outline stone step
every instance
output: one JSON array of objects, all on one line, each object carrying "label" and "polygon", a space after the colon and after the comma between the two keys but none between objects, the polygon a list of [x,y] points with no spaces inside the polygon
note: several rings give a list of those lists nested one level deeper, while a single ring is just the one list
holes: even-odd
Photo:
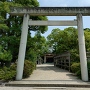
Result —
[{"label": "stone step", "polygon": [[90,88],[90,84],[14,84],[6,83],[5,86],[8,86],[11,87],[9,86],[13,87],[11,86],[16,87],[77,87],[75,88],[79,87],[78,88],[84,87],[82,88]]},{"label": "stone step", "polygon": [[90,90],[90,88],[78,88],[66,87],[0,87],[0,90]]}]

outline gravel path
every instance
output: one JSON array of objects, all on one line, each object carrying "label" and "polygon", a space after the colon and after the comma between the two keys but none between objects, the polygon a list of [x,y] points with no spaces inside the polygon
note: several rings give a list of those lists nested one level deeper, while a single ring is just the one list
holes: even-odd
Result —
[{"label": "gravel path", "polygon": [[[37,68],[30,77],[25,80],[66,80],[64,81],[71,80],[69,81],[73,80],[71,81],[78,80],[79,80],[78,78],[71,73],[69,71],[65,70],[55,67],[54,67],[53,63],[51,64],[52,63],[49,64],[45,64],[37,65]],[[82,80],[80,80],[80,81],[81,81]]]}]

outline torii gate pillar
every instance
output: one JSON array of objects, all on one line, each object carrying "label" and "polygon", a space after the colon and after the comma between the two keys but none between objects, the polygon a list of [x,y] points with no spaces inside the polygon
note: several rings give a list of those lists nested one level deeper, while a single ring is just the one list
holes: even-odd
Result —
[{"label": "torii gate pillar", "polygon": [[78,33],[79,47],[80,58],[81,72],[82,80],[84,81],[88,81],[88,73],[87,64],[86,55],[85,42],[84,36],[83,25],[82,14],[78,14],[77,17],[77,22],[78,26],[77,24],[78,28]]},{"label": "torii gate pillar", "polygon": [[27,39],[28,31],[28,25],[29,15],[28,14],[24,14],[23,23],[22,29],[21,38],[19,50],[19,52],[17,64],[17,71],[16,80],[22,80],[23,71],[24,63],[25,56],[26,48]]}]

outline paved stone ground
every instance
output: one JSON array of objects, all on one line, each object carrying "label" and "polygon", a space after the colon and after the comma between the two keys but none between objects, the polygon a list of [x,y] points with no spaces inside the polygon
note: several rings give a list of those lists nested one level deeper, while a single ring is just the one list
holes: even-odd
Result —
[{"label": "paved stone ground", "polygon": [[[83,81],[79,79],[71,73],[65,70],[55,67],[54,66],[53,64],[43,64],[41,65],[37,65],[37,68],[30,77],[22,80],[23,81],[18,81],[10,82],[8,83],[15,84],[83,84],[81,85],[86,84],[90,84],[89,82],[83,82]],[[1,85],[0,90],[90,90],[90,88],[78,88],[64,87],[8,87],[2,86]]]},{"label": "paved stone ground", "polygon": [[71,74],[73,73],[71,73],[66,70],[61,69],[56,67],[54,67],[53,63],[47,63],[49,64],[45,64],[37,65],[37,68],[29,78],[23,80],[55,80],[53,81],[57,80],[55,81],[60,80],[60,81],[65,80],[65,81],[68,80],[78,80],[78,78],[73,75]]},{"label": "paved stone ground", "polygon": [[23,82],[25,80],[26,81],[30,81],[34,82],[35,80],[36,84],[38,82],[39,83],[40,82],[45,83],[43,82],[50,83],[48,82],[52,83],[50,82],[55,83],[66,83],[64,84],[74,83],[78,84],[79,83],[85,84],[87,82],[84,82],[74,75],[68,71],[66,70],[55,67],[54,67],[53,63],[47,63],[49,64],[45,64],[37,65],[37,68],[29,78],[23,79]]}]

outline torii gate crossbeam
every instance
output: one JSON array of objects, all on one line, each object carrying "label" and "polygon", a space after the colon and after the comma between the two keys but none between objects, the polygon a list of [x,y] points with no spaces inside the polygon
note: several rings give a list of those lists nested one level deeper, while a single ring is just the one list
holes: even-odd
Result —
[{"label": "torii gate crossbeam", "polygon": [[72,20],[62,21],[52,21],[54,20],[48,21],[42,21],[44,20],[40,21],[39,20],[37,21],[38,20],[31,21],[33,20],[29,20],[28,25],[36,26],[34,25],[39,26],[77,26],[77,21],[76,20]]},{"label": "torii gate crossbeam", "polygon": [[[10,14],[13,15],[24,15],[23,24],[21,38],[20,46],[19,51],[19,53],[17,67],[17,73],[16,80],[20,80],[22,79],[23,69],[25,56],[26,44],[27,40],[28,28],[28,24],[30,24],[29,18],[29,14],[31,16],[45,15],[43,16],[77,16],[77,22],[78,30],[79,46],[80,60],[81,68],[81,72],[82,80],[84,81],[88,81],[88,75],[87,64],[86,55],[85,42],[84,37],[83,24],[82,15],[85,16],[90,16],[90,7],[33,7],[29,8],[17,7],[19,8],[15,7],[12,7],[11,10]],[[30,22],[34,23],[36,22],[32,21]],[[49,24],[48,22],[47,25]],[[45,21],[44,23],[46,23]]]}]

